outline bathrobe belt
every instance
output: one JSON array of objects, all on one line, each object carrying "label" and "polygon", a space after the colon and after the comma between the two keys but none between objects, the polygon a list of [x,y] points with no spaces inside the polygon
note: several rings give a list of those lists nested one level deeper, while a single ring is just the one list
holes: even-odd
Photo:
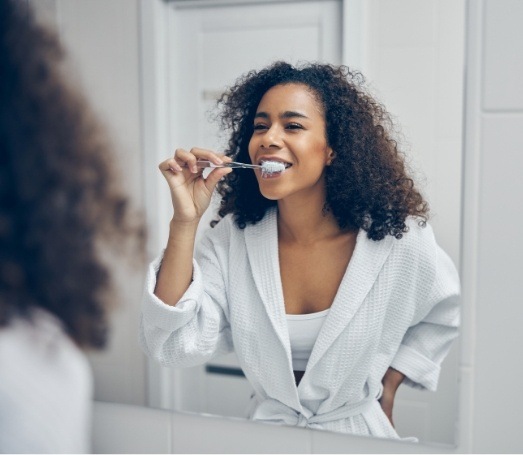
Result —
[{"label": "bathrobe belt", "polygon": [[303,412],[298,412],[277,400],[269,398],[265,399],[256,409],[251,420],[262,422],[320,429],[323,428],[322,424],[328,422],[344,419],[364,413],[377,399],[370,396],[356,403],[348,403],[338,408],[328,412],[320,414],[314,414],[309,410],[303,407]]}]

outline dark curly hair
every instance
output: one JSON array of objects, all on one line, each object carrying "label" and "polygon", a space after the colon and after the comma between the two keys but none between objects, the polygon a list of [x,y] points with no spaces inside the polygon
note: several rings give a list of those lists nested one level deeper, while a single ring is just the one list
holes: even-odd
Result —
[{"label": "dark curly hair", "polygon": [[[393,138],[394,126],[390,116],[384,107],[363,90],[366,81],[360,73],[351,71],[346,67],[312,63],[293,66],[285,62],[277,62],[259,71],[251,71],[236,81],[235,85],[225,92],[218,102],[222,125],[231,131],[226,154],[241,162],[249,162],[248,145],[252,135],[255,113],[263,95],[271,88],[279,84],[299,83],[309,87],[322,107],[325,116],[327,141],[335,154],[335,160],[326,169],[326,208],[332,212],[341,229],[356,230],[363,227],[370,239],[380,240],[389,234],[399,239],[408,230],[406,219],[408,215],[417,216],[422,226],[428,218],[428,205],[407,173],[404,157],[398,148],[397,141]],[[218,185],[218,190],[222,197],[219,216],[233,213],[236,224],[242,229],[249,223],[255,223],[262,219],[268,209],[278,203],[262,197],[254,173],[229,173]]]},{"label": "dark curly hair", "polygon": [[142,259],[144,226],[141,215],[131,212],[128,199],[117,186],[108,141],[81,96],[67,84],[60,69],[63,59],[63,52],[54,33],[37,24],[32,12],[21,2],[2,0],[0,4],[0,326],[7,326],[14,316],[31,317],[31,308],[41,307],[60,319],[71,338],[81,347],[101,348],[106,341],[110,283],[109,271],[99,258],[100,244],[112,246],[114,251],[122,253],[130,245],[139,253],[134,257]]}]

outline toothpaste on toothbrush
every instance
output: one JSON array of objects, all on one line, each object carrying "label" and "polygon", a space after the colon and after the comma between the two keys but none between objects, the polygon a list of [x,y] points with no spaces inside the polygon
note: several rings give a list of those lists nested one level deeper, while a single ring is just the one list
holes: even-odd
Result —
[{"label": "toothpaste on toothbrush", "polygon": [[285,164],[281,162],[275,161],[265,161],[261,164],[262,170],[262,174],[269,175],[270,175],[283,172],[285,169]]}]

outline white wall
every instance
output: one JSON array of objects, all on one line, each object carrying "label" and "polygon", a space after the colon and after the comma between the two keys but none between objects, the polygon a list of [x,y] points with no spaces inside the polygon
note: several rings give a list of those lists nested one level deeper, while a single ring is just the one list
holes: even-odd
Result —
[{"label": "white wall", "polygon": [[466,121],[465,136],[465,201],[463,238],[464,248],[464,275],[465,307],[462,380],[462,412],[464,416],[463,437],[473,452],[521,452],[523,448],[521,433],[523,396],[520,392],[523,367],[521,348],[523,344],[523,297],[521,283],[523,240],[521,235],[523,186],[523,96],[521,88],[523,76],[523,4],[520,0],[472,0],[468,15]]}]

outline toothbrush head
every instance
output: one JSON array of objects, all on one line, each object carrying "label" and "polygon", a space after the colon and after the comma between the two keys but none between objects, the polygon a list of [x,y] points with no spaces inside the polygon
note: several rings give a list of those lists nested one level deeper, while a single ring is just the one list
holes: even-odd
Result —
[{"label": "toothbrush head", "polygon": [[261,164],[262,168],[262,172],[266,174],[271,174],[280,173],[284,171],[285,169],[285,164],[281,162],[275,161],[265,161]]}]

